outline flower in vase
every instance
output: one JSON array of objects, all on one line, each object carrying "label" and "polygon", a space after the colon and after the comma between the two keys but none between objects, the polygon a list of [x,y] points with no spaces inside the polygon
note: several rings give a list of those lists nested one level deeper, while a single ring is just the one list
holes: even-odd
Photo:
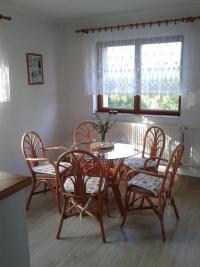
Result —
[{"label": "flower in vase", "polygon": [[97,120],[96,124],[93,125],[93,127],[101,136],[101,142],[104,142],[106,139],[106,135],[110,129],[111,129],[114,124],[114,123],[109,122],[111,121],[112,114],[108,114],[106,117],[105,115],[103,120],[100,115],[97,113],[95,113],[96,120]]}]

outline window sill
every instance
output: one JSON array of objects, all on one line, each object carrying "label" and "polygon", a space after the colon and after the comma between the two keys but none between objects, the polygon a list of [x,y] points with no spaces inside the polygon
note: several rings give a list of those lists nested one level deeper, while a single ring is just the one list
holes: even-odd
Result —
[{"label": "window sill", "polygon": [[[154,114],[138,113],[118,112],[114,113],[113,114],[121,116],[135,116],[150,117],[154,117],[154,118],[158,117],[167,118],[167,117],[172,118],[176,118],[176,119],[181,117],[181,113],[180,115],[178,114],[160,114],[162,113]],[[95,111],[97,112],[105,114],[109,113],[109,111],[103,110],[101,111]],[[111,113],[112,115],[112,112]]]},{"label": "window sill", "polygon": [[[130,117],[136,116],[134,117],[150,118],[159,118],[174,119],[176,120],[181,118],[181,115],[170,115],[154,114],[144,114],[128,113],[121,113],[119,112],[115,114],[115,116],[120,117],[128,117],[132,116]],[[103,114],[107,114],[108,112],[93,111],[93,115],[94,114],[97,112],[99,112]]]},{"label": "window sill", "polygon": [[122,115],[126,115],[130,116],[128,115],[133,115],[145,117],[150,118],[150,117],[155,118],[171,118],[178,119],[182,116],[180,115],[170,115],[156,114],[119,114]]}]

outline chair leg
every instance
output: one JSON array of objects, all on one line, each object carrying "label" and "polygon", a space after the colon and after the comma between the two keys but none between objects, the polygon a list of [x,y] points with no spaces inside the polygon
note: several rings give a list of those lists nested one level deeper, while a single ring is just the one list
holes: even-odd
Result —
[{"label": "chair leg", "polygon": [[174,197],[172,197],[171,202],[172,205],[177,219],[179,219],[179,215],[175,202]]},{"label": "chair leg", "polygon": [[123,227],[124,223],[125,224],[127,216],[128,208],[129,201],[131,193],[132,192],[127,192],[125,198],[125,202],[124,206],[126,206],[124,208],[123,219],[121,224],[120,227]]},{"label": "chair leg", "polygon": [[152,201],[148,196],[147,198],[145,198],[154,212],[155,214],[158,218],[160,222],[161,233],[163,241],[167,240],[166,239],[165,231],[164,227],[163,216],[163,210],[159,202],[158,208],[155,207],[153,202]]},{"label": "chair leg", "polygon": [[61,203],[60,194],[56,196],[58,209],[59,213],[63,214],[62,213]]},{"label": "chair leg", "polygon": [[116,203],[119,209],[121,216],[123,216],[124,212],[124,208],[122,203],[121,198],[120,192],[118,187],[116,183],[115,185],[113,182],[112,187],[112,188],[116,201]]},{"label": "chair leg", "polygon": [[57,203],[58,209],[60,214],[61,213],[62,215],[61,201],[61,196],[62,196],[59,188],[57,184],[56,183],[56,188],[55,192]]},{"label": "chair leg", "polygon": [[56,190],[54,186],[54,184],[52,184],[52,182],[48,180],[47,179],[44,183],[47,185],[48,184],[49,189],[51,192],[53,196],[53,197],[57,197],[56,194]]},{"label": "chair leg", "polygon": [[107,212],[107,216],[110,217],[110,212],[108,200],[109,192],[108,193],[108,188],[107,188],[105,197],[105,201]]},{"label": "chair leg", "polygon": [[53,184],[49,181],[47,181],[47,183],[51,192],[53,196],[56,200],[58,208],[59,213],[62,213],[61,203],[60,196],[60,191],[57,184],[55,185]]},{"label": "chair leg", "polygon": [[142,198],[139,206],[141,208],[143,206],[144,202],[144,198]]},{"label": "chair leg", "polygon": [[48,192],[47,191],[47,185],[48,184],[44,183],[44,193]]},{"label": "chair leg", "polygon": [[61,217],[59,225],[57,232],[56,239],[59,239],[60,237],[60,235],[64,219],[65,219],[65,214],[67,202],[66,198],[64,198],[64,203]]},{"label": "chair leg", "polygon": [[96,201],[98,201],[98,218],[97,218],[99,222],[100,226],[102,241],[105,243],[106,242],[105,235],[104,227],[102,217],[102,215],[103,201],[102,197]]},{"label": "chair leg", "polygon": [[166,239],[164,226],[163,219],[163,218],[160,218],[160,221],[161,233],[163,241],[167,240]]},{"label": "chair leg", "polygon": [[126,221],[127,215],[127,210],[125,209],[122,222],[120,225],[121,229],[123,227]]},{"label": "chair leg", "polygon": [[100,217],[99,220],[101,232],[102,241],[105,243],[106,241],[105,237],[105,233],[103,223],[102,217]]},{"label": "chair leg", "polygon": [[28,211],[31,201],[33,194],[36,188],[35,185],[36,185],[36,181],[34,179],[32,186],[31,191],[30,191],[26,206],[26,210]]}]

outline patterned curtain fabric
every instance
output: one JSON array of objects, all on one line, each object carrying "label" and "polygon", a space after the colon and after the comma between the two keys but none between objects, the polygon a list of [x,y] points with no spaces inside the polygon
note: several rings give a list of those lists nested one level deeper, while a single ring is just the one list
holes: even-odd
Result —
[{"label": "patterned curtain fabric", "polygon": [[185,78],[182,74],[186,75],[189,61],[190,63],[191,37],[191,29],[197,23],[198,35],[200,31],[198,22],[189,24],[168,25],[149,27],[139,29],[119,31],[90,33],[84,36],[84,55],[85,91],[86,95],[127,95],[131,96],[140,95],[171,95],[176,96],[183,95],[188,85],[184,84]]},{"label": "patterned curtain fabric", "polygon": [[3,24],[1,21],[0,30],[0,102],[9,102],[10,100],[10,87],[9,72],[9,68],[7,54],[6,48],[3,31],[2,32],[1,25]]}]

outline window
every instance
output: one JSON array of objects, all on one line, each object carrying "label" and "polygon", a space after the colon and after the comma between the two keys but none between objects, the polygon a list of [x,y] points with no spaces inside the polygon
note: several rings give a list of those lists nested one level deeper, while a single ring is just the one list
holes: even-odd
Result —
[{"label": "window", "polygon": [[[181,98],[179,93],[181,80],[181,60],[183,40],[182,36],[170,36],[172,37],[131,40],[127,41],[122,45],[114,41],[112,44],[100,43],[97,44],[98,61],[99,66],[97,66],[98,72],[98,78],[102,83],[104,87],[104,92],[111,90],[112,94],[98,95],[98,111],[107,111],[111,109],[123,113],[153,114],[180,115]],[[126,93],[123,95],[123,90]],[[114,92],[120,92],[119,94]]]},{"label": "window", "polygon": [[[10,100],[10,87],[9,72],[9,68],[7,56],[6,46],[3,42],[3,40],[0,40],[0,103],[3,102],[9,102]],[[2,38],[2,35],[1,36]]]},{"label": "window", "polygon": [[4,65],[3,66],[0,62],[0,102],[9,102],[10,100],[10,90],[9,73],[9,68]]}]

